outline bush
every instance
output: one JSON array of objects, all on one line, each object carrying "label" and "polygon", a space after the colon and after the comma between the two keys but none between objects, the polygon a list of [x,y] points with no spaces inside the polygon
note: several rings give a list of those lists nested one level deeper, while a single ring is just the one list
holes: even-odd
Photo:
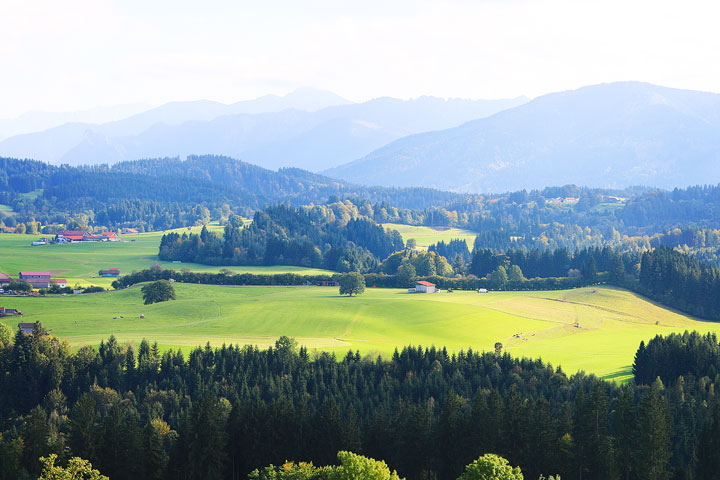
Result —
[{"label": "bush", "polygon": [[457,480],[523,480],[523,476],[519,468],[510,466],[506,459],[497,455],[491,454],[485,454],[467,466],[465,471]]},{"label": "bush", "polygon": [[99,286],[91,286],[84,289],[83,288],[83,293],[96,293],[103,292],[104,290],[104,288]]},{"label": "bush", "polygon": [[9,326],[5,324],[0,322],[0,347],[8,346],[10,344],[13,337],[13,331]]},{"label": "bush", "polygon": [[8,290],[24,292],[28,292],[34,290],[31,284],[23,280],[12,280],[8,286]]}]

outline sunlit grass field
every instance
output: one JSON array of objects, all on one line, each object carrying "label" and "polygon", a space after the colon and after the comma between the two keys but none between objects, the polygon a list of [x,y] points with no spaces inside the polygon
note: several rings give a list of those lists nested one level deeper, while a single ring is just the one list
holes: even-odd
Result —
[{"label": "sunlit grass field", "polygon": [[95,345],[112,333],[123,342],[138,342],[143,338],[158,342],[162,348],[189,348],[209,342],[213,345],[234,344],[272,345],[279,335],[293,336],[310,349],[333,351],[341,355],[352,349],[365,354],[391,354],[395,348],[407,344],[446,347],[452,352],[462,349],[493,350],[495,342],[502,342],[505,350],[515,356],[540,357],[570,374],[580,370],[621,381],[627,379],[634,354],[641,340],[648,340],[655,335],[694,329],[703,332],[718,331],[718,324],[700,321],[666,309],[624,290],[603,287],[544,292],[517,292],[409,294],[402,290],[368,288],[365,294],[351,298],[339,296],[337,289],[328,287],[240,287],[176,284],[177,300],[144,307],[139,287],[98,294],[44,298],[6,297],[1,300],[9,307],[21,308],[26,322],[40,321],[57,336],[66,339],[74,346]]},{"label": "sunlit grass field", "polygon": [[[31,246],[31,242],[47,235],[0,234],[0,271],[16,276],[20,270],[32,270],[51,271],[56,278],[66,278],[70,287],[77,283],[83,286],[96,285],[109,288],[114,279],[98,277],[98,270],[114,267],[120,268],[122,275],[148,268],[155,263],[160,263],[166,268],[180,269],[187,268],[193,271],[206,272],[216,272],[223,268],[190,263],[175,264],[171,262],[162,262],[157,259],[158,249],[163,232],[154,232],[134,235],[121,235],[122,242],[89,242],[35,246]],[[266,273],[295,273],[306,274],[329,273],[323,270],[289,266],[254,267],[226,267],[235,272]],[[192,227],[192,230],[180,229],[174,231],[199,233],[201,227]],[[216,226],[211,228],[222,229]]]},{"label": "sunlit grass field", "polygon": [[426,250],[432,244],[442,241],[448,242],[453,239],[464,239],[468,245],[469,249],[472,250],[477,233],[469,230],[454,228],[447,228],[420,226],[414,226],[390,223],[386,223],[382,226],[397,230],[401,235],[405,242],[410,238],[414,238],[417,244],[417,248],[421,250]]}]

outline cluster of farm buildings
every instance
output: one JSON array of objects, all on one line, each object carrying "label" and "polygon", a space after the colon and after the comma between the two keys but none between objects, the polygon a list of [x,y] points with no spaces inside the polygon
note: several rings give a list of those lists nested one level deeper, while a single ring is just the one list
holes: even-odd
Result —
[{"label": "cluster of farm buildings", "polygon": [[[100,233],[92,233],[82,230],[62,230],[57,233],[54,238],[50,237],[44,237],[31,243],[35,246],[40,245],[46,245],[50,243],[68,243],[91,242],[115,242],[120,241],[118,233],[109,231]],[[138,230],[132,228],[122,229],[122,234],[137,234]]]},{"label": "cluster of farm buildings", "polygon": [[84,231],[63,230],[57,233],[54,240],[58,243],[94,242],[113,241],[119,241],[118,233],[114,232],[104,232],[97,234],[91,234],[90,232]]}]

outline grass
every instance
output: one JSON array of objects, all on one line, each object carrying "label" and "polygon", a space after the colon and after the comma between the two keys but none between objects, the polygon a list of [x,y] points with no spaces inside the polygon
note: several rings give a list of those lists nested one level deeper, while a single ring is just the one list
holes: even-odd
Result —
[{"label": "grass", "polygon": [[594,210],[601,213],[610,213],[615,211],[624,207],[626,205],[623,203],[616,202],[612,203],[601,203],[595,206]]},{"label": "grass", "polygon": [[469,249],[472,249],[477,233],[469,230],[454,228],[416,226],[388,223],[384,223],[384,227],[397,230],[401,235],[405,242],[410,238],[415,238],[418,250],[426,250],[432,244],[442,241],[448,242],[453,239],[463,239],[467,242]]},{"label": "grass", "polygon": [[[134,235],[121,235],[122,242],[88,242],[68,244],[55,244],[39,246],[31,246],[31,242],[47,235],[0,234],[0,272],[16,275],[20,270],[50,270],[55,278],[66,278],[70,287],[78,283],[83,286],[96,285],[109,288],[114,279],[97,277],[99,270],[117,266],[123,274],[148,268],[155,263],[160,263],[166,268],[180,269],[187,268],[193,271],[206,272],[216,272],[223,268],[190,263],[177,264],[159,261],[157,256],[160,239],[164,232],[153,232]],[[251,267],[226,267],[235,272],[264,273],[291,273],[308,274],[329,273],[324,270],[290,266]],[[193,227],[191,232],[198,233],[202,227]],[[190,231],[187,229],[180,229],[176,231]],[[215,225],[214,229],[221,229]]]},{"label": "grass", "polygon": [[366,354],[390,354],[396,347],[408,344],[445,347],[452,351],[463,349],[492,350],[496,341],[502,342],[506,351],[516,356],[540,357],[570,373],[582,370],[621,382],[629,378],[633,356],[641,340],[647,341],[655,335],[694,329],[703,332],[718,331],[718,324],[700,321],[666,309],[625,290],[601,287],[546,292],[492,292],[485,294],[462,292],[412,295],[393,289],[369,289],[359,297],[339,297],[337,289],[328,287],[241,287],[176,284],[178,300],[147,306],[142,305],[140,287],[98,294],[45,298],[9,297],[2,299],[5,306],[21,308],[26,322],[40,321],[57,336],[68,340],[74,346],[95,345],[113,333],[120,341],[137,343],[143,338],[158,342],[162,348],[189,348],[198,345],[253,344],[263,347],[272,345],[279,335],[293,336],[309,348],[337,352],[340,356],[351,349]]},{"label": "grass", "polygon": [[43,189],[38,189],[33,191],[19,194],[19,197],[28,200],[34,200],[41,196],[43,192]]}]

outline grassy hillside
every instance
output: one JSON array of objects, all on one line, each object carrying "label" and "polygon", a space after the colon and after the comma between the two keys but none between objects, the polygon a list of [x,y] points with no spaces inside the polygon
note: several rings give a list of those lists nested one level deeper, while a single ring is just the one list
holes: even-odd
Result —
[{"label": "grassy hillside", "polygon": [[506,351],[518,356],[541,357],[569,373],[582,369],[609,378],[626,379],[639,342],[660,334],[693,329],[705,332],[718,330],[718,324],[699,321],[660,307],[630,292],[611,288],[587,288],[565,291],[539,292],[492,292],[488,294],[465,292],[411,295],[399,290],[369,289],[360,297],[340,297],[335,288],[305,287],[235,287],[176,284],[178,300],[149,306],[143,306],[140,288],[90,295],[44,298],[4,298],[5,306],[19,308],[25,313],[24,321],[40,321],[56,335],[67,339],[75,346],[98,343],[112,333],[122,341],[138,342],[144,337],[159,342],[164,348],[227,343],[271,345],[279,335],[295,336],[303,344],[311,348],[336,351],[339,355],[356,348],[365,354],[390,354],[396,346],[411,344],[444,346],[453,351],[469,348],[491,351],[496,341],[502,342]]},{"label": "grassy hillside", "polygon": [[[106,278],[96,278],[98,270],[116,267],[124,274],[150,267],[153,263],[159,263],[168,268],[180,269],[187,268],[194,271],[215,272],[223,268],[189,263],[176,264],[159,261],[157,257],[158,249],[163,231],[133,235],[121,235],[123,242],[89,242],[70,244],[58,244],[39,246],[31,246],[31,242],[45,235],[36,235],[0,234],[0,272],[16,275],[20,270],[51,270],[54,277],[68,279],[68,284],[97,285],[109,288],[113,280]],[[312,274],[326,272],[322,270],[290,266],[271,266],[269,267],[226,267],[236,272],[267,273],[303,273]],[[192,232],[199,233],[201,227],[193,227]],[[190,232],[187,228],[179,230]]]},{"label": "grassy hillside", "polygon": [[405,242],[410,238],[414,238],[417,243],[417,248],[421,250],[426,250],[429,245],[442,241],[448,242],[453,239],[463,239],[467,242],[469,249],[473,248],[474,241],[477,233],[469,230],[454,228],[415,226],[390,223],[386,223],[382,226],[397,230],[401,235]]}]

